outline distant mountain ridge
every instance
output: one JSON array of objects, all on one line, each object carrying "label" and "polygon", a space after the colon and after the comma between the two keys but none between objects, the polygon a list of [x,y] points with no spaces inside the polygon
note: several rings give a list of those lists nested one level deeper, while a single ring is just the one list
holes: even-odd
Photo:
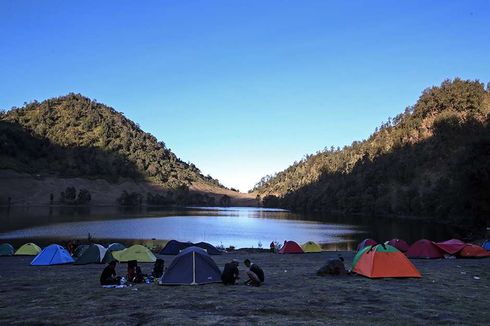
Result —
[{"label": "distant mountain ridge", "polygon": [[[183,162],[163,143],[150,134],[142,131],[138,125],[110,107],[78,94],[69,94],[64,96],[27,104],[21,108],[13,108],[0,114],[0,169],[13,187],[16,183],[15,179],[24,180],[28,174],[38,176],[60,186],[48,188],[56,198],[59,193],[58,188],[70,180],[75,180],[95,189],[87,189],[100,194],[104,192],[92,183],[81,182],[80,178],[91,180],[108,180],[108,184],[102,188],[117,184],[131,182],[152,184],[151,188],[134,184],[127,188],[139,190],[133,197],[133,202],[168,203],[168,198],[164,198],[167,193],[172,193],[173,200],[185,204],[218,204],[221,196],[236,194],[209,176],[204,176],[194,164]],[[38,198],[41,189],[34,193],[22,195],[21,189],[11,195],[7,185],[3,185],[8,188],[0,193],[0,203],[5,202],[7,197],[23,197],[23,201],[29,201],[29,196]],[[188,191],[194,189],[199,193],[211,192],[219,196],[214,198],[198,196],[189,200]],[[154,190],[161,194],[155,197],[146,193]],[[111,189],[119,196],[122,189]],[[39,188],[43,184],[37,180],[34,184]],[[110,199],[114,203],[114,193]],[[58,183],[59,179],[66,180]],[[7,172],[14,171],[18,174]],[[127,202],[123,197],[122,202]]]},{"label": "distant mountain ridge", "polygon": [[[28,104],[21,108],[15,108],[4,113],[0,117],[2,124],[2,136],[0,144],[0,168],[9,168],[26,172],[53,172],[66,176],[104,177],[113,180],[122,177],[137,179],[151,178],[152,180],[171,187],[182,185],[188,185],[193,181],[211,182],[218,185],[217,180],[203,176],[195,165],[183,162],[169,149],[152,135],[141,130],[139,126],[112,108],[92,100],[79,94],[70,94],[65,96]],[[28,137],[34,138],[29,142]],[[24,132],[24,136],[19,135]]]},{"label": "distant mountain ridge", "polygon": [[296,210],[338,212],[352,214],[394,215],[409,216],[426,216],[471,223],[483,224],[490,214],[490,93],[481,82],[456,79],[443,82],[441,86],[426,89],[414,106],[385,123],[366,140],[356,141],[342,149],[327,149],[293,164],[285,170],[271,176],[265,177],[252,189],[264,198],[264,205],[281,207]]}]

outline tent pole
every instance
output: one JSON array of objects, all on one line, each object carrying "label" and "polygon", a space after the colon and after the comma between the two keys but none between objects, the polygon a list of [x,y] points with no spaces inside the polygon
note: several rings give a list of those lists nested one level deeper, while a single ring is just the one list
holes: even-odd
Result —
[{"label": "tent pole", "polygon": [[193,283],[192,281],[191,285],[197,285],[196,281],[195,268],[195,252],[193,252]]}]

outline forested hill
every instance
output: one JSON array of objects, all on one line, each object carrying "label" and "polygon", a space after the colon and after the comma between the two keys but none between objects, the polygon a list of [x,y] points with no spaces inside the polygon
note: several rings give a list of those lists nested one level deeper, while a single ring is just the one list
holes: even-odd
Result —
[{"label": "forested hill", "polygon": [[253,188],[263,197],[265,206],[277,206],[296,210],[319,211],[381,215],[398,215],[432,217],[451,220],[458,223],[470,222],[480,224],[490,216],[490,96],[488,87],[477,81],[454,80],[443,82],[441,86],[425,89],[416,104],[378,128],[367,140],[356,141],[342,149],[327,149],[314,155],[310,155],[281,172],[263,179]]},{"label": "forested hill", "polygon": [[182,161],[169,149],[152,135],[141,130],[139,126],[114,109],[78,94],[70,94],[65,96],[27,104],[21,108],[14,108],[0,114],[0,169],[11,169],[18,172],[55,174],[61,177],[77,177],[100,178],[115,182],[121,179],[144,180],[155,182],[169,188],[175,188],[189,185],[193,182],[199,181],[221,187],[217,180],[202,175],[197,167]]}]

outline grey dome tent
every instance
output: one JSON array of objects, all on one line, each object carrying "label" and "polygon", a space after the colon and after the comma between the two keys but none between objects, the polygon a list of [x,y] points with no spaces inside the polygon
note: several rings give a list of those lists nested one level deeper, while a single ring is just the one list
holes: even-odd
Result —
[{"label": "grey dome tent", "polygon": [[112,254],[113,251],[118,251],[126,249],[126,248],[123,244],[119,243],[111,243],[107,248],[105,255],[103,258],[102,262],[104,263],[108,263],[115,259]]},{"label": "grey dome tent", "polygon": [[190,247],[181,251],[174,259],[163,276],[162,281],[162,285],[196,285],[221,282],[221,274],[220,270],[214,261],[206,252],[206,251],[198,247]]},{"label": "grey dome tent", "polygon": [[73,253],[73,257],[80,257],[83,253],[89,246],[89,245],[84,244],[82,245],[77,246]]},{"label": "grey dome tent", "polygon": [[83,251],[82,255],[75,260],[74,264],[77,265],[96,263],[102,263],[103,260],[106,253],[107,249],[101,245],[97,244],[91,244],[88,248]]}]

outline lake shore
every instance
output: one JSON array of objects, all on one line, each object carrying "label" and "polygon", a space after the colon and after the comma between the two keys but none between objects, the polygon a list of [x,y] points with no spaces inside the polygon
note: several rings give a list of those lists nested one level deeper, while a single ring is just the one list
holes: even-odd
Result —
[{"label": "lake shore", "polygon": [[[255,288],[242,285],[230,286],[215,284],[200,286],[177,286],[171,287],[141,284],[121,289],[103,289],[97,281],[104,265],[29,267],[32,257],[0,257],[0,324],[58,324],[149,325],[176,324],[182,325],[199,324],[209,325],[218,324],[283,324],[380,325],[447,324],[486,325],[490,319],[490,281],[490,259],[411,260],[423,275],[422,279],[380,279],[374,280],[359,276],[325,277],[316,276],[315,271],[328,260],[342,254],[348,267],[354,257],[354,252],[325,252],[317,254],[287,255],[241,251],[212,257],[221,269],[228,260],[237,259],[242,262],[246,257],[260,265],[266,273],[266,282],[263,287]],[[153,264],[140,264],[144,273],[150,273]],[[126,264],[120,264],[117,268],[119,275],[125,272]],[[168,266],[174,256],[162,256]],[[239,267],[242,271],[244,267],[241,262]]]}]

